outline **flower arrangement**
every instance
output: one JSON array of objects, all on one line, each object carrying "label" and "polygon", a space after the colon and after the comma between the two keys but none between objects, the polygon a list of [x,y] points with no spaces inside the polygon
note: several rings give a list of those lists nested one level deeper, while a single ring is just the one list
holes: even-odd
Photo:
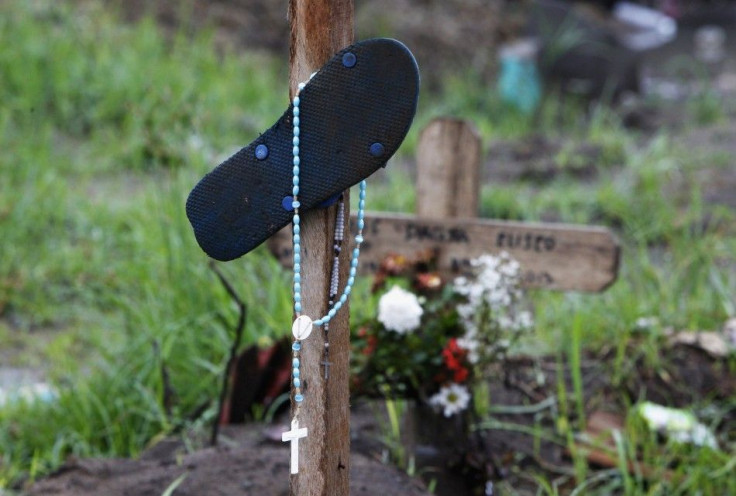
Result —
[{"label": "flower arrangement", "polygon": [[503,358],[512,342],[532,326],[531,314],[523,308],[523,294],[519,286],[520,265],[504,252],[498,256],[484,255],[471,262],[471,271],[465,276],[446,282],[434,269],[434,253],[421,253],[413,261],[403,256],[388,256],[379,268],[372,290],[377,299],[377,314],[358,325],[354,338],[353,369],[354,387],[364,393],[383,396],[415,398],[433,407],[448,418],[469,408],[473,381],[481,379],[486,365]]}]

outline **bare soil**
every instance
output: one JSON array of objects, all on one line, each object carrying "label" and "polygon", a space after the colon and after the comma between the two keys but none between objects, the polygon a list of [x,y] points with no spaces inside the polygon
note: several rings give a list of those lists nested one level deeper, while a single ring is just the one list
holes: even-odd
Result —
[{"label": "bare soil", "polygon": [[[206,496],[228,495],[278,496],[289,494],[289,450],[287,444],[273,440],[268,427],[261,424],[252,424],[244,426],[228,426],[223,431],[219,446],[188,452],[181,441],[174,439],[164,440],[150,449],[138,459],[71,459],[53,475],[33,486],[27,496],[161,496],[172,483],[184,475],[183,480],[173,493],[178,496]],[[421,496],[430,494],[420,481],[412,479],[394,467],[362,454],[354,453],[351,459],[350,492],[356,495]]]},{"label": "bare soil", "polygon": [[[574,473],[569,454],[562,445],[542,439],[538,444],[526,429],[540,428],[545,432],[554,433],[559,419],[558,373],[569,392],[573,391],[571,371],[556,357],[515,357],[500,366],[489,386],[495,413],[491,416],[496,425],[468,434],[468,426],[480,420],[471,418],[447,420],[420,406],[410,406],[403,416],[401,446],[416,457],[416,471],[426,480],[411,477],[394,466],[380,461],[390,459],[390,445],[385,438],[386,412],[383,401],[355,398],[351,420],[351,494],[390,496],[429,495],[428,484],[435,484],[435,495],[456,496],[481,494],[486,484],[506,484],[522,495],[535,494],[537,486],[527,473],[545,473],[554,478]],[[223,495],[288,495],[288,446],[279,440],[282,425],[254,424],[223,427],[219,446],[189,451],[180,439],[167,439],[154,446],[137,459],[71,459],[57,472],[28,489],[27,496],[159,496],[180,476],[187,475],[173,494],[180,496]],[[622,419],[628,403],[644,399],[675,407],[728,398],[736,394],[736,378],[730,372],[727,359],[713,357],[697,346],[681,345],[663,347],[656,369],[649,365],[646,357],[633,342],[629,354],[632,366],[618,382],[612,379],[614,352],[585,357],[581,364],[587,424],[598,423],[602,413],[616,419]],[[719,432],[736,432],[736,413],[730,411],[718,425]],[[571,392],[567,411],[575,411]],[[605,467],[605,461],[591,460],[596,463]]]}]

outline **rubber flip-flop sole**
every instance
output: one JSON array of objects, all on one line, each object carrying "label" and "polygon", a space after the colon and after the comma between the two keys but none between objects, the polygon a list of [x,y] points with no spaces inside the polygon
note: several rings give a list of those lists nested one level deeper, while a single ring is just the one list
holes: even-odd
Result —
[{"label": "rubber flip-flop sole", "polygon": [[[300,211],[313,208],[369,176],[387,162],[406,136],[416,111],[419,85],[418,69],[412,53],[400,42],[388,39],[375,39],[357,43],[342,50],[312,77],[300,93]],[[189,195],[186,205],[186,212],[200,247],[212,258],[223,261],[233,260],[252,250],[292,220],[289,197],[292,193],[292,105],[274,126],[202,178]]]}]

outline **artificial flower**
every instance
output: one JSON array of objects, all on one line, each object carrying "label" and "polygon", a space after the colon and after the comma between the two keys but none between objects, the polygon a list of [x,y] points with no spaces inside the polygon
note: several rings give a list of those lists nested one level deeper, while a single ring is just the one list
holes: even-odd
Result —
[{"label": "artificial flower", "polygon": [[457,383],[462,383],[468,378],[469,372],[463,363],[468,352],[459,346],[456,338],[451,338],[448,342],[447,346],[442,351],[445,367],[453,373],[453,380]]},{"label": "artificial flower", "polygon": [[442,280],[438,273],[423,273],[417,274],[416,279],[416,285],[419,290],[428,291],[440,289],[442,285]]},{"label": "artificial flower", "polygon": [[419,327],[423,310],[416,295],[395,285],[386,293],[380,298],[378,308],[378,321],[388,330],[403,334],[415,329]]},{"label": "artificial flower", "polygon": [[497,256],[486,254],[470,262],[474,272],[474,277],[459,277],[454,281],[453,288],[456,293],[464,298],[465,303],[457,305],[456,309],[466,333],[458,338],[457,344],[467,351],[467,360],[471,363],[478,363],[481,358],[494,358],[507,350],[513,338],[533,328],[533,319],[531,313],[518,307],[523,295],[520,289],[521,266],[508,253],[502,252]]},{"label": "artificial flower", "polygon": [[470,399],[470,394],[467,387],[453,383],[449,385],[442,387],[439,392],[434,395],[430,398],[429,403],[434,406],[442,409],[445,417],[449,417],[466,409],[467,409]]}]

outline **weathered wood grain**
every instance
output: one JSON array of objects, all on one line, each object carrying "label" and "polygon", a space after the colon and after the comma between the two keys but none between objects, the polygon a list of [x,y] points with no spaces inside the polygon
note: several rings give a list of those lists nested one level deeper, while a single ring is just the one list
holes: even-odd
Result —
[{"label": "weathered wood grain", "polygon": [[[371,213],[366,215],[365,241],[361,249],[360,272],[367,275],[376,270],[384,258],[391,254],[403,255],[411,258],[426,250],[435,250],[439,269],[445,277],[450,278],[469,272],[469,261],[485,253],[497,254],[505,250],[521,264],[523,285],[527,287],[558,290],[595,292],[604,290],[616,280],[620,254],[620,246],[615,236],[606,228],[547,223],[527,223],[477,219],[422,219],[409,215],[382,213]],[[283,263],[290,264],[291,248],[288,239],[279,234],[274,240],[274,253]]]},{"label": "weathered wood grain", "polygon": [[[308,428],[308,437],[301,441],[299,453],[299,473],[291,476],[290,492],[294,496],[329,496],[349,494],[349,334],[348,329],[349,309],[346,305],[330,323],[329,333],[331,372],[328,382],[324,380],[321,363],[324,359],[323,331],[320,329],[303,342],[301,354],[305,399],[301,408],[300,423]],[[335,53],[353,41],[353,0],[289,0],[289,16],[291,31],[290,56],[290,95],[294,95],[299,83],[305,81]],[[316,319],[326,314],[333,255],[332,243],[335,223],[336,207],[317,209],[302,214],[301,230],[302,246],[302,313]],[[348,251],[344,250],[340,260],[341,287],[347,279],[349,268]],[[291,236],[284,230],[279,234],[288,238],[291,244]]]},{"label": "weathered wood grain", "polygon": [[480,182],[481,140],[473,125],[464,120],[449,118],[437,118],[424,128],[419,137],[417,156],[417,191],[416,212],[418,217],[434,218],[476,217],[478,213]]}]

